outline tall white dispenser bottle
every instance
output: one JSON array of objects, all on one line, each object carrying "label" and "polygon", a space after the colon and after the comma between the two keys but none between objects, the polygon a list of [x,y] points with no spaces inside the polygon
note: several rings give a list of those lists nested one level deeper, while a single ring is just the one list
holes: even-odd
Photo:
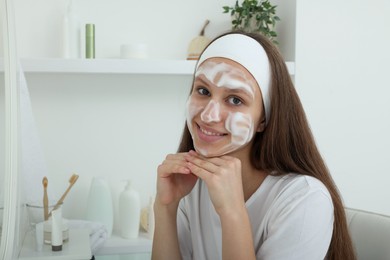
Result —
[{"label": "tall white dispenser bottle", "polygon": [[63,17],[63,37],[62,42],[63,40],[62,52],[63,58],[80,58],[80,26],[77,17],[74,12],[73,2],[72,0],[68,0],[68,5]]},{"label": "tall white dispenser bottle", "polygon": [[113,209],[113,205],[111,191],[109,186],[105,179],[101,178],[94,177],[91,183],[88,199],[87,209],[86,220],[98,222],[102,223],[106,227],[109,237],[112,235],[114,215]]},{"label": "tall white dispenser bottle", "polygon": [[119,216],[121,236],[128,239],[131,238],[137,238],[139,234],[140,218],[141,211],[140,202],[140,198],[138,192],[132,188],[131,182],[129,179],[125,188],[121,193],[119,199]]}]

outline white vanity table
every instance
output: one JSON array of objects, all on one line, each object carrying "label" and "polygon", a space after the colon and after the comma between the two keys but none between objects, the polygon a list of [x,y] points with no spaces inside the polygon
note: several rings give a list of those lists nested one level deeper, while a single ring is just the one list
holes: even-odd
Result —
[{"label": "white vanity table", "polygon": [[[50,245],[44,244],[41,250],[37,252],[37,248],[34,235],[32,231],[28,232],[23,242],[22,248],[19,255],[19,260],[89,260],[93,257],[90,248],[89,231],[86,229],[71,229],[69,232],[69,241],[63,244],[63,250],[59,252],[53,252]],[[94,256],[96,260],[130,259],[147,260],[151,258],[152,241],[146,234],[141,232],[139,237],[134,239],[124,239],[114,233],[98,251]]]},{"label": "white vanity table", "polygon": [[152,239],[148,238],[146,233],[141,232],[138,238],[132,239],[123,239],[118,234],[114,234],[108,239],[104,245],[95,255],[95,260],[151,260],[152,243]]},{"label": "white vanity table", "polygon": [[36,243],[33,231],[28,232],[25,237],[19,256],[19,260],[82,260],[90,260],[92,256],[90,245],[89,234],[89,230],[85,229],[69,229],[69,241],[64,243],[62,251],[56,252],[51,251],[51,245],[43,244],[41,251],[37,251]]}]

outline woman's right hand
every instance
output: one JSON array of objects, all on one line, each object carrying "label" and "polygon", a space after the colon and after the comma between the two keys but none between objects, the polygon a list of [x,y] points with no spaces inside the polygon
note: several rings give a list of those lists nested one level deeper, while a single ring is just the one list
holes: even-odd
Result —
[{"label": "woman's right hand", "polygon": [[170,205],[178,205],[180,199],[189,194],[195,185],[198,178],[190,172],[186,164],[186,160],[184,157],[185,153],[178,153],[176,154],[169,154],[163,162],[158,167],[157,189],[156,200],[161,205],[169,206]]}]

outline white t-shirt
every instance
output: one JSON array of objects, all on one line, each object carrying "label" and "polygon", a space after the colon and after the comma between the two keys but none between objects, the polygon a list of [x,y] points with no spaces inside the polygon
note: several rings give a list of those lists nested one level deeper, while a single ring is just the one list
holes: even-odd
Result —
[{"label": "white t-shirt", "polygon": [[[310,260],[325,259],[332,235],[334,218],[332,201],[329,193],[325,186],[318,180],[309,176],[293,174],[279,176],[267,176],[261,185],[246,202],[246,206],[251,223],[256,259],[269,260],[273,259],[278,260],[289,259]],[[215,260],[222,259],[222,237],[220,220],[210,199],[206,184],[199,179],[194,188],[189,195],[182,199],[179,206],[177,223],[180,248],[183,259],[208,260]]]}]

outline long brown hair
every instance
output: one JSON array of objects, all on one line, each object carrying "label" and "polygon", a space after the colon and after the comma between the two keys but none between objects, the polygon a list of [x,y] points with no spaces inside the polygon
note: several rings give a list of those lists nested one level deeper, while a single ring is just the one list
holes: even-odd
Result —
[{"label": "long brown hair", "polygon": [[[337,188],[328,170],[324,161],[319,152],[307,121],[305,113],[299,98],[293,84],[282,56],[276,46],[270,42],[267,38],[259,34],[239,32],[229,32],[232,33],[240,33],[251,37],[259,42],[266,51],[270,64],[272,79],[270,94],[271,111],[270,116],[267,120],[267,125],[264,131],[255,135],[253,145],[251,149],[251,162],[255,168],[266,171],[269,174],[286,174],[292,172],[312,176],[318,179],[326,186],[331,196],[334,208],[334,222],[332,238],[327,254],[327,258],[333,260],[352,260],[356,259],[351,239],[349,233],[343,204]],[[193,142],[189,131],[186,125],[185,125],[178,151],[185,152],[194,149]]]}]

